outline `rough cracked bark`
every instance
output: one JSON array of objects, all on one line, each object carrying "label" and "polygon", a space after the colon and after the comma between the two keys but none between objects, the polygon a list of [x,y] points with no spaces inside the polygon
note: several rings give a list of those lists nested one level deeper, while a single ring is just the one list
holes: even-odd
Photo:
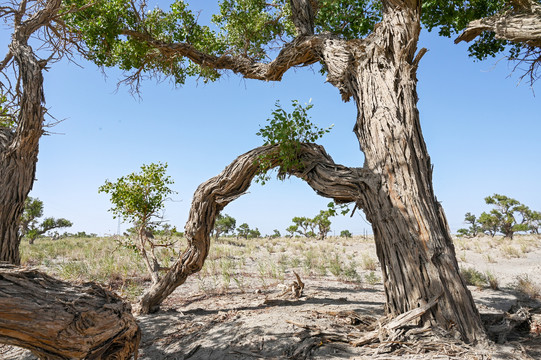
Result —
[{"label": "rough cracked bark", "polygon": [[[311,170],[300,176],[319,193],[341,202],[351,201],[364,211],[373,228],[378,255],[382,268],[387,303],[385,308],[390,314],[398,315],[419,307],[441,295],[438,304],[422,315],[419,322],[454,330],[466,341],[473,342],[486,339],[479,315],[470,293],[460,276],[453,245],[444,213],[434,194],[432,186],[432,166],[421,131],[417,106],[416,69],[426,49],[416,50],[420,28],[420,1],[412,0],[383,0],[383,20],[367,38],[347,41],[328,35],[304,35],[300,21],[296,23],[300,35],[284,47],[275,60],[267,64],[229,56],[213,57],[198,52],[187,44],[167,44],[148,38],[147,41],[161,51],[162,56],[178,55],[187,57],[198,64],[217,69],[229,69],[246,77],[267,80],[279,80],[288,68],[324,61],[328,73],[327,80],[338,88],[344,100],[354,99],[358,110],[358,115],[354,129],[365,158],[364,169],[334,171],[333,164],[326,167],[333,175],[329,185],[332,190],[344,187],[347,191],[329,193],[317,185],[327,174],[319,169],[327,163],[320,158]],[[208,239],[217,211],[245,191],[251,179],[250,173],[240,176],[244,168],[236,161],[219,176],[201,185],[196,193],[186,230],[190,245],[170,272],[141,299],[140,310],[144,312],[153,310],[172,289],[182,283],[188,275],[200,269],[209,250]]]},{"label": "rough cracked bark", "polygon": [[[21,86],[18,117],[15,131],[3,127],[0,139],[0,260],[16,264],[20,263],[19,250],[20,238],[18,232],[18,224],[24,208],[24,203],[33,184],[38,152],[39,140],[43,132],[43,127],[45,110],[43,106],[44,101],[42,72],[45,62],[40,62],[28,44],[29,37],[39,28],[50,21],[57,13],[61,4],[61,0],[49,0],[44,5],[42,9],[26,19],[22,21],[22,15],[26,10],[25,6],[26,2],[22,2],[18,10],[20,15],[15,17],[13,34],[6,60],[13,58],[17,64]],[[4,70],[6,65],[4,61],[0,70]]]},{"label": "rough cracked bark", "polygon": [[[187,277],[201,269],[208,254],[210,245],[210,235],[217,215],[227,204],[239,197],[247,191],[253,178],[259,173],[259,161],[262,156],[273,158],[272,167],[276,167],[280,165],[277,153],[277,146],[264,146],[253,150],[240,156],[224,169],[222,173],[200,185],[194,195],[189,216],[185,228],[185,236],[188,242],[188,246],[171,267],[167,273],[142,296],[139,303],[136,307],[136,312],[145,313],[156,311],[163,300],[179,286],[184,283]],[[302,144],[300,151],[300,159],[303,165],[301,169],[293,170],[289,173],[304,180],[319,194],[326,197],[332,198],[341,203],[357,202],[360,206],[364,198],[364,194],[369,187],[374,192],[378,187],[376,180],[369,172],[363,169],[346,167],[336,164],[321,146],[313,144]]]},{"label": "rough cracked bark", "polygon": [[21,269],[11,265],[0,264],[0,342],[25,348],[31,350],[33,354],[43,359],[128,359],[136,355],[141,334],[138,326],[132,314],[130,305],[112,293],[102,289],[93,283],[74,285],[57,280],[35,270]]},{"label": "rough cracked bark", "polygon": [[462,41],[470,42],[485,31],[491,31],[495,33],[496,38],[513,42],[526,44],[535,47],[541,47],[541,5],[533,0],[515,0],[510,1],[513,6],[509,9],[493,16],[476,20],[469,23],[467,27],[459,37],[455,40],[455,44]]}]

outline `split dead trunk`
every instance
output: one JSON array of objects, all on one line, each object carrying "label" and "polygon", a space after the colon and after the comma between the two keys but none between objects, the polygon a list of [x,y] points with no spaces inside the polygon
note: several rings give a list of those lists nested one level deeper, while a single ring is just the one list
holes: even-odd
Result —
[{"label": "split dead trunk", "polygon": [[140,330],[132,314],[130,305],[112,293],[105,290],[93,283],[75,285],[55,279],[35,270],[22,269],[5,263],[0,265],[0,343],[17,346],[31,350],[34,355],[44,359],[128,359],[137,354],[140,337]]}]

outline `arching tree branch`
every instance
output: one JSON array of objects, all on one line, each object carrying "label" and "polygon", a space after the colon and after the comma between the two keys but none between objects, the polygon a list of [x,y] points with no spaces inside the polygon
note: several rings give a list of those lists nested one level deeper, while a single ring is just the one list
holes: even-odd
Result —
[{"label": "arching tree branch", "polygon": [[159,51],[164,57],[171,58],[181,56],[189,59],[193,62],[203,67],[219,70],[229,70],[242,75],[246,78],[269,81],[280,81],[284,73],[291,68],[297,66],[305,66],[310,65],[320,60],[319,51],[323,44],[324,40],[330,38],[330,35],[306,36],[297,37],[291,42],[285,45],[274,60],[269,63],[262,63],[243,56],[235,56],[227,55],[217,56],[199,50],[191,44],[185,43],[170,43],[161,41],[154,38],[149,34],[142,33],[131,30],[123,30],[122,34],[144,41]]},{"label": "arching tree branch", "polygon": [[[185,235],[188,241],[188,247],[165,275],[142,296],[136,310],[142,313],[152,312],[157,310],[162,301],[177,287],[185,282],[187,277],[201,269],[208,254],[210,243],[210,233],[214,226],[215,219],[219,212],[229,203],[244,194],[248,189],[252,180],[259,172],[259,162],[262,157],[271,161],[272,167],[276,167],[280,165],[278,157],[278,145],[260,147],[250,151],[238,157],[219,174],[199,186],[194,195],[188,221],[185,227]],[[302,168],[291,170],[290,175],[296,176],[304,180],[320,195],[331,198],[340,203],[356,202],[358,206],[363,207],[364,201],[364,191],[374,191],[378,187],[376,178],[369,171],[358,168],[349,168],[335,163],[322,147],[314,144],[302,144],[299,154],[299,158],[303,164]]]}]

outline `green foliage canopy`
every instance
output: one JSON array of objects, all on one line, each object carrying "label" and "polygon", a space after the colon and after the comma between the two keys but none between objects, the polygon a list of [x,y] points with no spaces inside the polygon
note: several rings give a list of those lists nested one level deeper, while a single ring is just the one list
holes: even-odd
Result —
[{"label": "green foliage canopy", "polygon": [[[474,20],[493,16],[504,11],[510,11],[513,7],[513,2],[508,0],[425,0],[422,4],[422,21],[428,30],[437,29],[439,35],[447,37],[455,36],[465,29],[470,22]],[[479,35],[470,46],[468,50],[470,56],[480,60],[495,56],[503,51],[508,50],[510,59],[516,59],[520,53],[522,49],[528,46],[525,44],[520,44],[496,38],[493,32],[486,31]],[[534,0],[540,4],[541,0]]]},{"label": "green foliage canopy", "polygon": [[[291,18],[290,2],[286,0],[222,0],[219,5],[219,12],[211,17],[212,24],[199,25],[197,11],[191,10],[186,2],[178,0],[172,2],[167,10],[156,7],[149,10],[144,1],[133,2],[129,0],[95,0],[92,5],[81,11],[65,13],[65,21],[72,30],[78,32],[86,47],[86,56],[100,66],[115,67],[132,72],[137,77],[144,75],[155,77],[166,76],[172,78],[176,84],[183,85],[187,77],[194,76],[207,81],[214,81],[220,77],[220,70],[201,66],[184,57],[167,56],[165,48],[161,54],[160,46],[164,44],[186,44],[211,56],[235,56],[256,61],[266,60],[272,57],[277,49],[293,39],[296,34]],[[315,32],[330,32],[347,39],[361,38],[369,34],[376,23],[381,20],[381,3],[375,0],[321,0],[315,10]],[[89,2],[85,0],[64,0],[66,7],[82,8]]]},{"label": "green foliage canopy", "polygon": [[153,163],[149,165],[142,165],[139,173],[134,172],[126,176],[118,178],[116,182],[106,180],[105,184],[99,187],[98,193],[105,193],[110,195],[113,206],[110,210],[113,214],[115,219],[118,215],[122,219],[145,229],[150,228],[155,224],[153,219],[159,217],[168,196],[175,193],[168,186],[174,183],[172,179],[166,175],[167,164],[157,163]]}]

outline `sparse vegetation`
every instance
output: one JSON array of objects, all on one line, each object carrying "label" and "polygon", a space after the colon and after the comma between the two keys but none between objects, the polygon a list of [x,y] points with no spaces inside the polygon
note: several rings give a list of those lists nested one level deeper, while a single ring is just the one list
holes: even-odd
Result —
[{"label": "sparse vegetation", "polygon": [[481,272],[472,267],[467,268],[461,269],[461,275],[466,283],[468,285],[477,286],[478,288],[482,288],[487,285],[487,279],[485,275]]},{"label": "sparse vegetation", "polygon": [[541,295],[541,290],[540,286],[532,281],[528,274],[521,274],[516,277],[514,287],[516,290],[531,299],[539,298]]}]

